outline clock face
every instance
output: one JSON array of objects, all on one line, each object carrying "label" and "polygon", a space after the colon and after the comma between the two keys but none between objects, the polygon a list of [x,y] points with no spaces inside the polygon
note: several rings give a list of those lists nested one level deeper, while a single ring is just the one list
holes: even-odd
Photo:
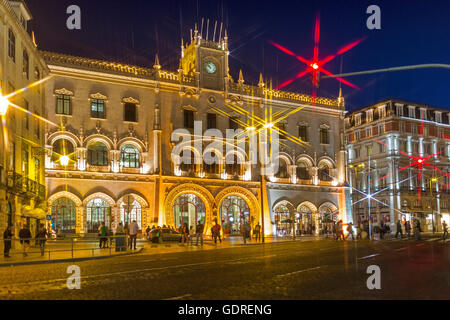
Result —
[{"label": "clock face", "polygon": [[210,61],[205,63],[205,68],[206,72],[210,74],[214,74],[216,72],[217,68],[215,64],[212,62]]}]

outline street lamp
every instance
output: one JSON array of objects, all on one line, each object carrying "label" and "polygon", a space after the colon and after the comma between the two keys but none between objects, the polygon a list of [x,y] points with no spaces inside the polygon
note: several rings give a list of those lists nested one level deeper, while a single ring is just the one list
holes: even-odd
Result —
[{"label": "street lamp", "polygon": [[1,94],[1,88],[0,91],[0,115],[2,116],[6,115],[7,110],[10,103],[8,99]]},{"label": "street lamp", "polygon": [[68,166],[70,158],[66,155],[62,155],[64,156],[60,156],[60,164],[65,167]]},{"label": "street lamp", "polygon": [[[430,195],[432,200],[433,198],[432,185],[431,185],[433,181],[433,183],[437,183],[438,181],[439,180],[435,177],[434,177],[430,179]],[[431,207],[432,223],[432,227],[433,235],[435,232],[434,213],[433,207],[433,203],[431,203]],[[437,201],[436,199],[436,203],[437,205]]]}]

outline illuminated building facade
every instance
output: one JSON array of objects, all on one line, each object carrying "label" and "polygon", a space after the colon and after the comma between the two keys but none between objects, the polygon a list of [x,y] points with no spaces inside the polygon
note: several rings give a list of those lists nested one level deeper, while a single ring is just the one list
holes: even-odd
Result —
[{"label": "illuminated building facade", "polygon": [[[33,236],[40,222],[45,222],[46,206],[44,167],[44,135],[43,124],[37,118],[27,114],[22,110],[16,109],[7,103],[4,111],[2,105],[2,129],[0,135],[0,230],[4,230],[9,224],[16,236],[24,223],[28,224]],[[0,84],[2,95],[13,94],[8,100],[13,103],[38,115],[44,115],[44,89],[42,84],[21,92],[15,91],[29,85],[45,77],[48,71],[28,31],[27,25],[32,16],[23,1],[11,1],[1,0],[0,6]]]},{"label": "illuminated building facade", "polygon": [[[243,221],[253,226],[257,223],[264,224],[265,234],[291,234],[294,221],[297,229],[318,233],[324,226],[324,216],[337,217],[345,206],[344,195],[345,172],[343,136],[344,102],[342,97],[335,99],[317,98],[314,106],[311,96],[273,90],[261,77],[258,86],[246,85],[241,71],[236,82],[229,74],[227,34],[216,41],[206,40],[194,29],[189,44],[181,46],[180,66],[177,72],[163,71],[157,56],[152,69],[47,52],[41,52],[53,76],[46,84],[46,105],[49,120],[61,124],[60,128],[48,127],[45,134],[46,148],[46,183],[48,190],[48,214],[52,214],[53,228],[61,232],[85,235],[97,232],[98,225],[103,221],[111,225],[136,219],[141,229],[154,225],[173,225],[178,228],[183,222],[193,227],[198,220],[205,222],[205,234],[209,232],[216,219],[220,222],[226,235],[240,234]],[[194,164],[178,164],[172,161],[172,153],[178,142],[170,138],[175,130],[182,129],[196,142],[207,129],[219,129],[225,138],[227,129],[239,129],[259,131],[264,124],[256,118],[263,119],[270,108],[273,115],[292,114],[274,124],[295,137],[308,142],[310,146],[304,147],[282,135],[279,155],[280,169],[276,175],[266,177],[267,181],[261,186],[260,165],[251,163],[248,146],[227,151],[224,140],[208,151],[218,159],[217,164],[208,164],[203,159],[205,152],[200,152],[191,145],[185,145],[181,151],[190,150]],[[196,132],[197,120],[203,125],[200,133]],[[203,151],[211,142],[201,141]],[[235,159],[234,164],[228,164],[227,158]]]},{"label": "illuminated building facade", "polygon": [[348,115],[345,120],[346,132],[345,136],[348,155],[348,180],[352,188],[351,194],[355,221],[363,221],[368,219],[369,209],[369,201],[359,201],[366,197],[359,190],[367,194],[376,194],[370,204],[373,224],[378,225],[383,221],[390,225],[392,231],[396,231],[397,220],[405,221],[415,217],[421,220],[423,230],[429,232],[433,230],[433,223],[437,232],[442,230],[441,220],[449,221],[449,187],[450,141],[450,113],[446,110],[441,110],[418,104],[394,100],[387,100]]}]

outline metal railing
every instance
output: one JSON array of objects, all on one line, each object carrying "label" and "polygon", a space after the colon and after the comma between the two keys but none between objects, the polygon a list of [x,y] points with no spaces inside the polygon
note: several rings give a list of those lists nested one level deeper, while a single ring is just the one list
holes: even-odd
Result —
[{"label": "metal railing", "polygon": [[[24,261],[26,257],[35,258],[39,260],[51,260],[64,259],[85,258],[99,256],[112,256],[117,253],[130,251],[129,246],[129,238],[125,235],[116,235],[110,236],[91,238],[74,237],[70,238],[66,238],[59,240],[43,238],[14,239],[2,239],[3,246],[7,246],[9,241],[9,246],[11,247],[9,257],[14,258],[23,257]],[[8,261],[6,257],[4,261]]]}]

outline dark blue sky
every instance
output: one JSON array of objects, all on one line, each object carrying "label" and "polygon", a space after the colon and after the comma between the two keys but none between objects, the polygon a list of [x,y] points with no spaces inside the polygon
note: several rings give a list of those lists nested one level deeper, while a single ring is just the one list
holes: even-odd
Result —
[{"label": "dark blue sky", "polygon": [[[124,1],[87,0],[26,0],[34,16],[33,26],[40,49],[152,67],[156,51],[164,68],[175,71],[180,57],[180,38],[188,39],[190,28],[203,17],[224,22],[227,27],[230,40],[230,74],[235,78],[242,67],[246,83],[256,83],[261,71],[267,79],[272,78],[275,85],[293,77],[305,67],[302,63],[274,48],[268,41],[275,41],[307,59],[313,54],[315,14],[320,11],[321,20],[320,59],[332,54],[343,46],[364,36],[366,40],[342,56],[343,71],[348,72],[388,67],[427,63],[450,63],[450,1],[439,0],[417,1],[395,0],[384,1],[346,0],[315,1],[299,0],[294,1],[214,0],[131,0]],[[356,90],[344,85],[343,89],[349,111],[389,98],[395,98],[442,108],[450,109],[450,70],[429,69],[397,72],[346,78],[362,89]],[[82,12],[82,31],[70,31],[65,27],[67,18],[66,9],[71,4],[80,5]],[[382,19],[381,30],[368,30],[366,26],[366,8],[373,3],[380,6]],[[322,79],[318,93],[322,96],[337,96],[339,86],[335,79]],[[290,91],[312,93],[311,77],[305,76],[284,89]],[[340,56],[324,66],[333,73],[339,73],[341,62]]]}]

